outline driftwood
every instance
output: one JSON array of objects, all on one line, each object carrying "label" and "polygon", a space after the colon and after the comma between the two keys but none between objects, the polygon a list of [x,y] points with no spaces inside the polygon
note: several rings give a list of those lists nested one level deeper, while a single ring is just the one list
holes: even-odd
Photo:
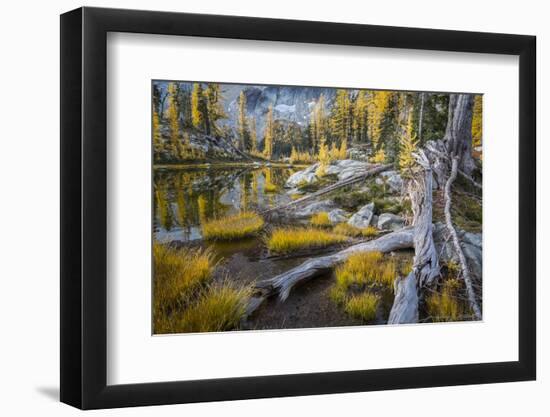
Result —
[{"label": "driftwood", "polygon": [[353,177],[346,180],[340,181],[299,199],[271,208],[264,210],[261,214],[267,214],[278,211],[284,210],[293,209],[306,202],[310,201],[323,195],[343,187],[357,183],[364,180],[369,177],[388,170],[392,168],[392,164],[384,164],[368,170],[364,173]]},{"label": "driftwood", "polygon": [[466,258],[462,249],[456,230],[453,225],[451,214],[451,206],[452,202],[451,195],[451,187],[457,176],[458,166],[458,157],[453,157],[451,163],[451,172],[449,177],[445,186],[445,205],[444,209],[446,224],[448,230],[451,236],[455,250],[458,256],[462,271],[462,275],[465,285],[469,303],[477,320],[481,320],[481,311],[476,299],[471,276],[466,260]]},{"label": "driftwood", "polygon": [[300,265],[271,279],[258,282],[255,287],[256,295],[251,298],[246,310],[246,316],[251,314],[268,298],[277,295],[280,301],[285,301],[294,287],[315,277],[323,274],[329,271],[337,265],[346,260],[351,254],[361,252],[377,251],[385,253],[401,249],[408,249],[413,247],[414,229],[411,227],[406,227],[398,231],[390,233],[371,241],[359,243],[349,247],[334,254],[308,260]]}]

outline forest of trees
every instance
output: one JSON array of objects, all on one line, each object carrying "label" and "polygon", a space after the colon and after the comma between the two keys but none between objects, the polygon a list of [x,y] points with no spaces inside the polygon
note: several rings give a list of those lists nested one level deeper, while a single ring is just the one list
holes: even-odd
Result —
[{"label": "forest of trees", "polygon": [[[189,83],[170,82],[165,89],[153,84],[153,137],[156,162],[176,162],[205,159],[206,155],[191,145],[190,135],[205,135],[223,139],[251,158],[275,161],[287,158],[291,162],[310,163],[316,161],[326,163],[336,159],[345,159],[351,147],[361,150],[375,163],[396,163],[403,169],[413,164],[412,154],[416,148],[431,140],[441,139],[445,134],[450,94],[418,92],[337,89],[330,104],[322,93],[314,103],[308,122],[302,125],[282,118],[276,120],[272,104],[268,107],[262,131],[258,131],[256,118],[247,112],[247,97],[243,88],[237,99],[238,108],[236,120],[227,123],[229,117],[224,108],[224,99],[221,85],[216,83],[193,83],[191,89]],[[481,146],[481,95],[474,97],[472,129],[472,146]]]}]

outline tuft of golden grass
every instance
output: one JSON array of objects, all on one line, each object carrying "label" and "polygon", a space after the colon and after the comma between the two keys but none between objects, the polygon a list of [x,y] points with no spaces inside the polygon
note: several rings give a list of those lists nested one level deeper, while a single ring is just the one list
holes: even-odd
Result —
[{"label": "tuft of golden grass", "polygon": [[162,308],[170,306],[186,298],[209,280],[215,266],[212,252],[208,250],[186,248],[182,249],[176,249],[165,244],[153,243],[153,249],[154,271],[154,295],[155,303],[159,303],[158,307]]},{"label": "tuft of golden grass", "polygon": [[233,240],[251,236],[256,234],[261,231],[264,225],[264,220],[257,214],[253,212],[242,212],[238,214],[214,220],[208,221],[202,224],[202,233],[204,238],[208,240]]},{"label": "tuft of golden grass", "polygon": [[378,231],[375,227],[371,226],[368,226],[368,227],[361,229],[361,234],[365,237],[369,238],[374,237],[378,235]]},{"label": "tuft of golden grass", "polygon": [[223,331],[238,327],[241,318],[245,311],[246,303],[251,293],[250,287],[237,288],[225,282],[215,285],[211,285],[212,275],[215,265],[212,252],[208,249],[176,249],[164,244],[154,243],[153,247],[154,271],[153,330],[155,334],[194,332]]},{"label": "tuft of golden grass", "polygon": [[440,322],[457,321],[461,319],[465,314],[464,308],[456,297],[460,288],[460,282],[456,279],[449,279],[443,283],[441,293],[434,293],[426,298],[426,305],[428,314],[431,316],[433,321]]},{"label": "tuft of golden grass", "polygon": [[368,292],[364,292],[364,293],[350,297],[345,303],[345,307],[344,308],[347,313],[354,317],[356,317],[368,322],[375,319],[380,297],[374,294]]},{"label": "tuft of golden grass", "polygon": [[385,261],[382,252],[361,252],[352,255],[341,265],[335,270],[337,285],[347,289],[351,284],[364,285],[370,285],[375,284],[392,286],[397,273],[397,269],[395,261],[391,259]]},{"label": "tuft of golden grass", "polygon": [[154,276],[153,291],[153,320],[155,333],[169,332],[173,326],[170,316],[176,311],[185,307],[210,280],[215,266],[212,252],[208,250],[187,248],[177,249],[161,243],[153,243]]},{"label": "tuft of golden grass", "polygon": [[271,235],[266,240],[266,246],[271,252],[280,253],[287,253],[292,251],[301,249],[318,248],[329,246],[333,244],[342,243],[348,240],[347,236],[326,231],[315,228],[278,228],[273,231]]},{"label": "tuft of golden grass", "polygon": [[329,218],[329,214],[326,212],[319,212],[312,215],[310,221],[311,225],[318,227],[327,227],[331,225],[331,222]]},{"label": "tuft of golden grass", "polygon": [[244,313],[246,308],[246,303],[251,293],[250,287],[236,288],[227,284],[222,284],[209,287],[199,296],[197,301],[191,305],[186,309],[177,321],[177,327],[180,332],[212,332],[223,331],[237,328]]},{"label": "tuft of golden grass", "polygon": [[374,237],[378,235],[378,231],[375,227],[371,226],[364,228],[359,228],[351,225],[347,223],[340,223],[333,228],[333,232],[346,235],[346,236],[357,237],[361,237],[361,236],[369,238]]},{"label": "tuft of golden grass", "polygon": [[362,229],[353,226],[349,224],[344,222],[345,223],[340,223],[336,225],[333,229],[333,233],[341,234],[352,237],[358,237],[362,235]]}]

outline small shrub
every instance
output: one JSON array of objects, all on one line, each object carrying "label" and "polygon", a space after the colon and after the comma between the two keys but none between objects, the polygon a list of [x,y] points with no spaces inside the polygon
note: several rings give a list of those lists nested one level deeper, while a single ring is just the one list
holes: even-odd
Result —
[{"label": "small shrub", "polygon": [[329,214],[326,212],[318,212],[313,215],[310,220],[311,225],[319,227],[327,227],[331,225],[331,222],[329,218]]},{"label": "small shrub", "polygon": [[271,235],[266,242],[267,247],[270,251],[278,253],[287,253],[292,251],[301,249],[325,247],[333,244],[342,243],[348,240],[347,236],[326,231],[315,228],[280,228],[273,231]]},{"label": "small shrub", "polygon": [[345,306],[345,311],[352,316],[356,317],[368,322],[374,320],[376,317],[376,313],[380,299],[380,297],[370,293],[366,292],[361,294],[352,296],[346,301]]},{"label": "small shrub", "polygon": [[177,328],[179,332],[213,332],[233,329],[238,327],[246,308],[246,304],[251,292],[249,288],[235,288],[226,284],[209,287],[198,299],[198,301],[185,310],[177,323]]},{"label": "small shrub", "polygon": [[391,198],[374,198],[373,201],[375,205],[375,212],[379,214],[382,213],[387,213],[398,214],[403,211],[403,206]]},{"label": "small shrub", "polygon": [[264,221],[258,214],[251,212],[243,212],[238,214],[218,219],[205,222],[202,226],[202,231],[204,239],[219,240],[233,240],[251,236],[256,234],[264,227]]},{"label": "small shrub", "polygon": [[371,201],[371,197],[368,192],[364,192],[344,190],[336,194],[333,198],[334,201],[338,206],[350,211],[354,211],[363,206]]},{"label": "small shrub", "polygon": [[441,293],[434,293],[426,298],[426,306],[428,314],[431,316],[433,321],[438,322],[458,321],[465,313],[463,306],[458,301],[457,297],[460,287],[460,282],[456,279],[449,279],[443,284]]},{"label": "small shrub", "polygon": [[452,260],[450,260],[445,265],[447,269],[449,275],[453,277],[457,277],[461,271],[461,267],[460,266],[456,261]]}]

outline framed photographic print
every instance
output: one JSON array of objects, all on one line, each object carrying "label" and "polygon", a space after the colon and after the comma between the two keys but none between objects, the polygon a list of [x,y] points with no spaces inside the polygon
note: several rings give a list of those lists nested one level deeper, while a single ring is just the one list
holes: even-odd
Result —
[{"label": "framed photographic print", "polygon": [[536,376],[535,257],[535,38],[530,36],[128,10],[81,8],[61,15],[61,401],[85,409],[531,380]]}]

